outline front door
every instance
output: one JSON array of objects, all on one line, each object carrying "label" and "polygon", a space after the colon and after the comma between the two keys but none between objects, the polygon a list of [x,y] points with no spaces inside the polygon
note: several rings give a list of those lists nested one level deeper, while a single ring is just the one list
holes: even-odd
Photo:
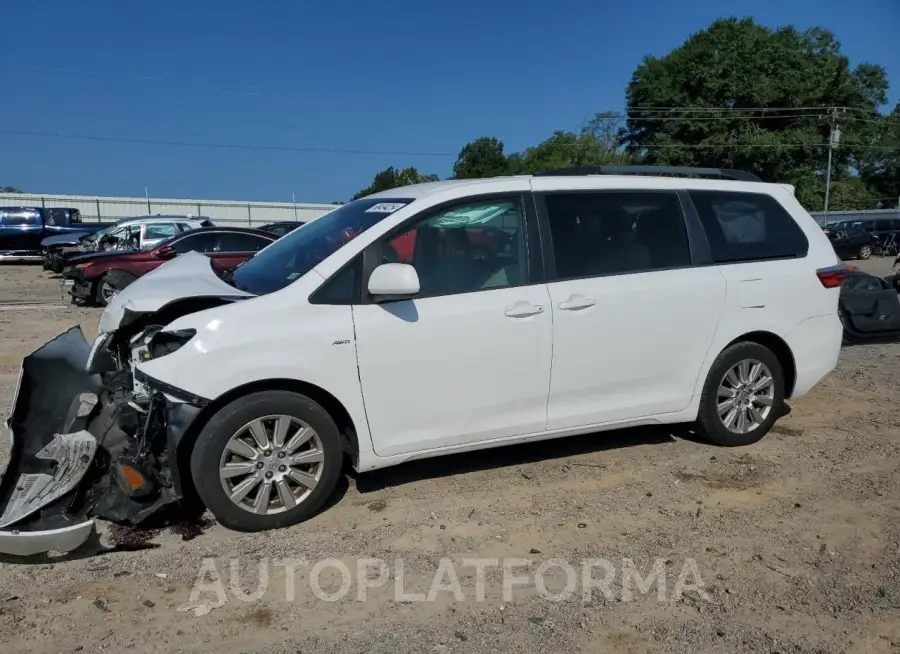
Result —
[{"label": "front door", "polygon": [[546,427],[546,408],[550,374],[552,323],[547,285],[530,283],[525,211],[521,196],[485,199],[437,209],[373,245],[381,262],[405,258],[397,247],[414,240],[412,263],[419,274],[421,293],[414,299],[379,304],[365,303],[353,307],[359,370],[366,410],[375,453],[386,456],[494,440],[543,431]]},{"label": "front door", "polygon": [[691,267],[691,255],[678,196],[675,192],[582,191],[541,195],[538,202],[549,225],[554,255],[548,278],[553,313],[554,341],[550,395],[548,405],[548,429],[585,427],[679,411],[688,408],[699,373],[716,330],[726,297],[726,281],[715,267]]}]

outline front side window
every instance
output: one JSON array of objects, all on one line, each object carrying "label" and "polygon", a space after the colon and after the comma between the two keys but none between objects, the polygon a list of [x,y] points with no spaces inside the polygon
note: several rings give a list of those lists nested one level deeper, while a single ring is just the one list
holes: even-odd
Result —
[{"label": "front side window", "polygon": [[622,191],[587,192],[550,194],[544,196],[555,258],[557,280],[621,274],[690,266],[691,257],[683,216],[677,194],[673,192],[654,193]]},{"label": "front side window", "polygon": [[210,253],[218,251],[220,234],[214,233],[201,233],[186,236],[176,241],[170,245],[177,254],[181,254],[192,251],[204,253]]},{"label": "front side window", "polygon": [[766,194],[716,191],[689,191],[691,198],[696,207],[710,246],[714,263],[724,263],[785,258],[804,257],[808,250],[808,242],[804,233],[791,216],[774,197]]},{"label": "front side window", "polygon": [[524,219],[520,199],[503,199],[465,203],[432,214],[375,246],[380,249],[381,262],[411,263],[416,269],[420,283],[420,297],[467,293],[524,284],[528,282]]},{"label": "front side window", "polygon": [[301,277],[357,236],[413,201],[408,199],[380,198],[363,198],[340,206],[299,229],[290,232],[238,267],[230,281],[239,289],[258,295],[278,291]]},{"label": "front side window", "polygon": [[232,232],[226,232],[221,234],[221,238],[219,248],[219,252],[254,252],[260,250],[273,241],[257,235]]}]

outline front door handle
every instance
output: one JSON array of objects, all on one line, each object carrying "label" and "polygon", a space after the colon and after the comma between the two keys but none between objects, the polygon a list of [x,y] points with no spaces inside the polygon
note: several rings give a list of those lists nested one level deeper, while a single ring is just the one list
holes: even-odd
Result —
[{"label": "front door handle", "polygon": [[566,301],[562,302],[557,306],[562,310],[581,310],[595,305],[597,301],[580,295],[573,295]]},{"label": "front door handle", "polygon": [[543,306],[535,305],[524,301],[520,301],[506,308],[505,316],[519,318],[527,317],[542,313],[544,310]]}]

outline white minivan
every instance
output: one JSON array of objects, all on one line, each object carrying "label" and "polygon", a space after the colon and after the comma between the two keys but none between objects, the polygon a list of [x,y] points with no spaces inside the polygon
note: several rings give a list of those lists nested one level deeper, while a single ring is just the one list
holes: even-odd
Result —
[{"label": "white minivan", "polygon": [[[591,432],[641,425],[692,423],[708,441],[729,447],[757,442],[788,409],[784,400],[805,394],[835,368],[843,335],[836,308],[843,271],[826,236],[785,185],[764,183],[741,171],[604,166],[513,177],[435,182],[393,189],[350,202],[269,245],[222,280],[203,257],[180,256],[120,292],[105,311],[87,366],[91,374],[134,376],[129,397],[101,395],[98,405],[141,406],[136,434],[123,427],[111,478],[134,503],[162,501],[139,484],[155,476],[171,479],[170,500],[194,496],[226,527],[253,532],[297,523],[315,514],[335,488],[346,457],[358,472],[428,457]],[[141,447],[155,453],[152,475]],[[93,508],[84,517],[109,517]]]}]

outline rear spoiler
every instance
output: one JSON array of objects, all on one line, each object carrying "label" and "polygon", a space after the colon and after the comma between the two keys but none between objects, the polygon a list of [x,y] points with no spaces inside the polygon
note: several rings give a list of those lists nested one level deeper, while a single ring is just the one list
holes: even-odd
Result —
[{"label": "rear spoiler", "polygon": [[781,186],[787,190],[791,195],[795,197],[795,186],[790,184],[782,184]]}]

